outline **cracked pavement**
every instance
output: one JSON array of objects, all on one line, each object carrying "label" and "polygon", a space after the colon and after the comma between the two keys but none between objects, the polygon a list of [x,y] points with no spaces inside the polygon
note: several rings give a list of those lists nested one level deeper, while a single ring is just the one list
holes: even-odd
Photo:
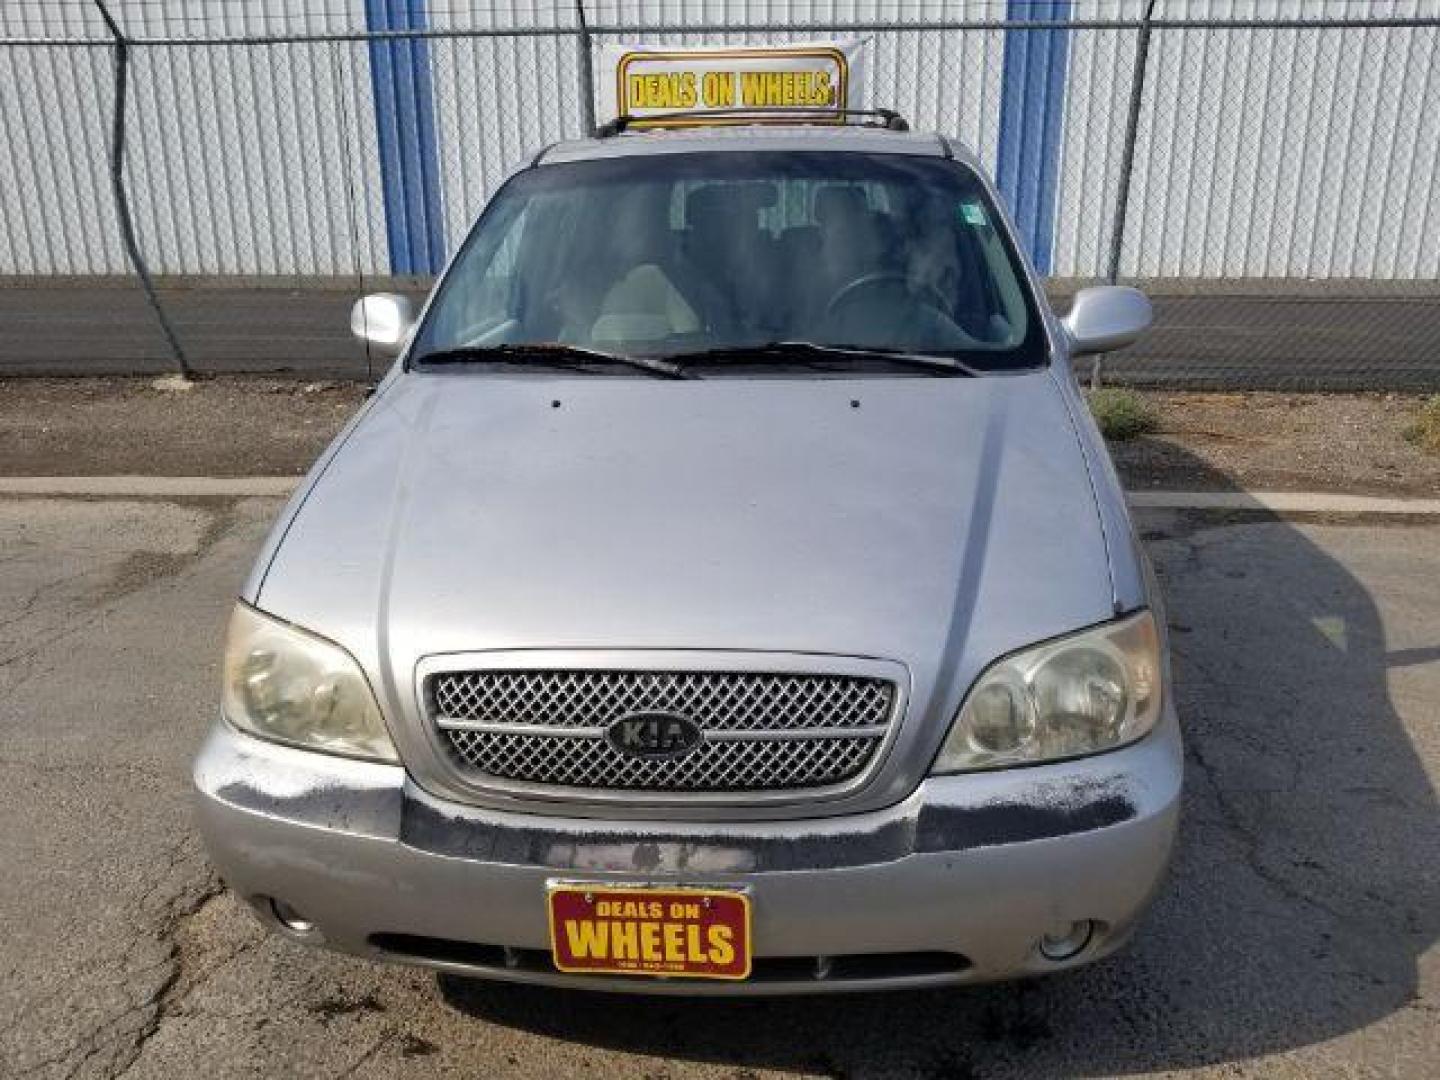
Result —
[{"label": "cracked pavement", "polygon": [[1167,593],[1180,710],[1188,741],[1186,814],[1175,868],[1134,945],[1101,965],[1047,981],[940,993],[756,1002],[655,1001],[495,987],[310,951],[264,932],[210,871],[190,818],[187,766],[215,709],[219,640],[230,602],[279,503],[272,500],[113,500],[0,498],[0,1017],[0,1077],[334,1076],[969,1077],[1040,1075],[1431,1076],[1440,1052],[1440,822],[1435,793],[1440,761],[1440,524],[1297,523],[1269,518],[1146,514],[1138,521]]}]

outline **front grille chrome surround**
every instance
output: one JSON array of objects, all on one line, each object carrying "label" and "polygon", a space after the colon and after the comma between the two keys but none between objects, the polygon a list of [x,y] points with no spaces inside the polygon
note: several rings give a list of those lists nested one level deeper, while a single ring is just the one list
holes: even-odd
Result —
[{"label": "front grille chrome surround", "polygon": [[[467,782],[483,787],[517,785],[533,791],[630,792],[682,796],[793,792],[816,795],[858,783],[874,768],[897,720],[902,696],[894,679],[852,673],[600,668],[476,668],[428,674],[422,689],[427,714],[452,765]],[[704,732],[701,744],[687,755],[664,758],[636,756],[616,749],[604,737],[610,725],[629,714],[668,711],[688,717]]]}]

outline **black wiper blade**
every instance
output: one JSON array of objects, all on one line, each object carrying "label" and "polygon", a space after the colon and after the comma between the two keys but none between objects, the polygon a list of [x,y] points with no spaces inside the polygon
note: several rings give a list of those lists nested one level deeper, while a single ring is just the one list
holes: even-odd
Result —
[{"label": "black wiper blade", "polygon": [[463,346],[431,350],[413,357],[413,362],[419,364],[433,364],[523,360],[527,358],[569,360],[580,362],[626,365],[660,377],[679,379],[692,377],[677,364],[656,357],[608,352],[559,342],[547,343],[512,343],[477,346]]},{"label": "black wiper blade", "polygon": [[974,377],[980,374],[976,369],[953,357],[891,348],[844,344],[825,344],[806,341],[773,341],[759,344],[728,346],[676,354],[671,357],[679,366],[711,362],[734,363],[761,362],[777,359],[815,360],[876,360],[924,367],[940,372]]}]

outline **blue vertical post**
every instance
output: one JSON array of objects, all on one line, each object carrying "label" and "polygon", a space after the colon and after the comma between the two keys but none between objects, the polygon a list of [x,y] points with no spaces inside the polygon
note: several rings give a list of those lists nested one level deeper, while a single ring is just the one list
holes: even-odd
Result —
[{"label": "blue vertical post", "polygon": [[[444,243],[434,99],[428,41],[422,37],[369,41],[372,85],[391,272],[400,275],[436,273],[444,263]],[[426,29],[425,0],[365,0],[367,29],[378,32]]]},{"label": "blue vertical post", "polygon": [[[1054,240],[1054,222],[1068,60],[1069,30],[1064,28],[1015,28],[1005,31],[998,144],[997,183],[1008,202],[1030,256],[1041,274],[1050,273]],[[1069,21],[1072,13],[1072,0],[1007,0],[1007,20],[1013,22]]]}]

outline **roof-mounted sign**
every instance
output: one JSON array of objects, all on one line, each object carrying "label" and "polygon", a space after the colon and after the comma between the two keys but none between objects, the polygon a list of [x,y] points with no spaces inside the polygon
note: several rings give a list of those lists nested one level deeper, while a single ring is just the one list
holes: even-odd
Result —
[{"label": "roof-mounted sign", "polygon": [[[629,117],[633,126],[680,126],[763,120],[793,120],[799,117],[823,118],[862,106],[863,41],[695,49],[603,45],[601,72],[611,72],[610,79],[601,74],[602,118]],[[683,112],[684,118],[664,115]]]}]

